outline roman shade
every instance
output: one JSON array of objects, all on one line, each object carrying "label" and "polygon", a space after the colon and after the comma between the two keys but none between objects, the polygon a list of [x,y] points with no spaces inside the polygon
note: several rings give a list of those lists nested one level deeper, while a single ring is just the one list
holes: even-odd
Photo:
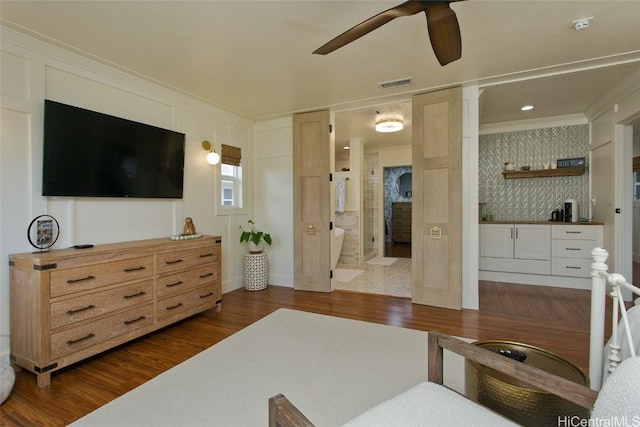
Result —
[{"label": "roman shade", "polygon": [[234,166],[240,166],[241,160],[241,148],[228,145],[224,144],[221,144],[221,163]]}]

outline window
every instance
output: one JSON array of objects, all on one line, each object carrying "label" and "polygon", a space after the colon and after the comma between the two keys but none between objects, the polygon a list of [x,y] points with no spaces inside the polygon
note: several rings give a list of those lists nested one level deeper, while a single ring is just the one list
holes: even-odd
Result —
[{"label": "window", "polygon": [[243,205],[243,200],[242,191],[243,187],[241,159],[241,150],[240,148],[222,144],[221,147],[220,180],[220,206],[223,211],[228,211],[232,209],[242,209]]},{"label": "window", "polygon": [[220,168],[221,172],[221,204],[223,207],[242,208],[242,166],[235,166],[222,163]]},{"label": "window", "polygon": [[640,200],[640,172],[635,171],[633,175],[634,175],[634,188],[633,186],[634,192],[634,200]]}]

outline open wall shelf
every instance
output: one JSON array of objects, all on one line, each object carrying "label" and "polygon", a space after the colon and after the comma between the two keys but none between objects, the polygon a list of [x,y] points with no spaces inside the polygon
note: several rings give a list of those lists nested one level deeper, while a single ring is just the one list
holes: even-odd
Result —
[{"label": "open wall shelf", "polygon": [[502,174],[505,179],[519,179],[526,178],[547,177],[570,176],[577,176],[582,175],[586,172],[586,167],[573,167],[571,168],[545,169],[541,170],[512,171],[503,171]]}]

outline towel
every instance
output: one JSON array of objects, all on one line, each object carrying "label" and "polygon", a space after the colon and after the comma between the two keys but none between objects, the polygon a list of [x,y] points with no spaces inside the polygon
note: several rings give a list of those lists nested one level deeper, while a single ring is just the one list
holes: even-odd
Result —
[{"label": "towel", "polygon": [[339,213],[343,213],[345,209],[345,178],[335,178],[335,212]]}]

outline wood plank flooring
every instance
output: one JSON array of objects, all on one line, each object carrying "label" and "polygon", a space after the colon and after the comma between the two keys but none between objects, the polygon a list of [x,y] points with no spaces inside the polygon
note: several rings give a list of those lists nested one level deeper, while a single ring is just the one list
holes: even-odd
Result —
[{"label": "wood plank flooring", "polygon": [[338,291],[330,294],[295,291],[289,288],[272,286],[263,291],[251,292],[240,289],[223,295],[222,312],[209,311],[87,360],[53,373],[51,386],[41,389],[36,386],[35,376],[25,371],[18,372],[14,391],[1,407],[0,426],[64,426],[238,331],[281,307],[428,331],[433,330],[475,339],[502,339],[528,343],[561,355],[586,371],[588,364],[589,291],[486,282],[480,282],[480,310],[450,310],[411,304],[409,299]]}]

